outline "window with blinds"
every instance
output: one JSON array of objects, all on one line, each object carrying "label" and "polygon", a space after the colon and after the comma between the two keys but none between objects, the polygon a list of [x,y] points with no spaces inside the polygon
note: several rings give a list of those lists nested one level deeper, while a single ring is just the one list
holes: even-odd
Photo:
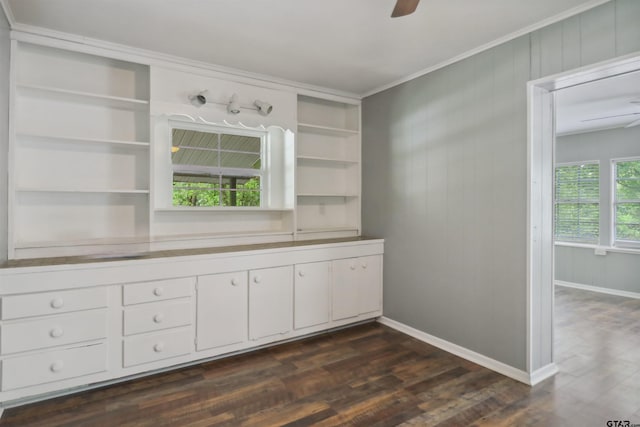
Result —
[{"label": "window with blinds", "polygon": [[554,233],[556,241],[582,242],[587,243],[598,243],[599,237],[599,162],[562,165],[555,166],[555,180]]},{"label": "window with blinds", "polygon": [[612,160],[615,180],[614,187],[614,204],[613,208],[614,214],[614,244],[618,246],[629,246],[640,247],[640,159],[632,160]]}]

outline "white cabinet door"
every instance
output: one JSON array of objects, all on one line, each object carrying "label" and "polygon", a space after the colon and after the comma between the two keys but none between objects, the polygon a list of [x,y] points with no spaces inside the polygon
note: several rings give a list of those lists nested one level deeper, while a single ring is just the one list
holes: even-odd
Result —
[{"label": "white cabinet door", "polygon": [[359,291],[360,295],[360,314],[380,311],[382,308],[382,267],[381,256],[376,255],[359,258],[358,260],[360,271]]},{"label": "white cabinet door", "polygon": [[292,326],[293,288],[293,266],[287,266],[249,271],[249,336],[251,340],[255,340],[273,335],[284,334],[290,331]]},{"label": "white cabinet door", "polygon": [[364,257],[343,259],[332,261],[332,320],[339,320],[357,316],[363,314],[380,311],[382,307],[382,257],[378,255]]},{"label": "white cabinet door", "polygon": [[360,310],[359,291],[359,277],[360,269],[357,257],[356,258],[342,259],[332,261],[332,320],[339,320],[357,316]]},{"label": "white cabinet door", "polygon": [[197,320],[196,324],[197,342],[196,347],[197,351],[218,347],[239,343],[246,341],[248,332],[247,321],[247,271],[240,272],[199,276],[197,287]]},{"label": "white cabinet door", "polygon": [[314,263],[299,264],[295,266],[294,285],[294,328],[299,329],[326,323],[329,321],[329,304],[330,262],[316,262]]}]

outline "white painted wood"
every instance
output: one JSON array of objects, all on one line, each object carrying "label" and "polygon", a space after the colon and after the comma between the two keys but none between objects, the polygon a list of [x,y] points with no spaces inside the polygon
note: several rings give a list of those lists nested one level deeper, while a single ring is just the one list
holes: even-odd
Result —
[{"label": "white painted wood", "polygon": [[192,321],[192,315],[191,302],[189,299],[169,300],[161,302],[137,305],[124,308],[124,335],[129,335],[155,331],[189,325]]},{"label": "white painted wood", "polygon": [[107,289],[102,287],[89,288],[65,291],[58,291],[30,294],[7,296],[3,296],[0,302],[1,306],[2,319],[4,320],[46,315],[98,308],[107,307]]},{"label": "white painted wood", "polygon": [[94,340],[105,338],[107,334],[107,315],[106,310],[100,309],[48,317],[24,320],[3,324],[0,328],[0,346],[2,354],[8,354]]},{"label": "white painted wood", "polygon": [[293,315],[293,268],[289,266],[277,267],[249,271],[249,339],[255,340],[276,335],[285,334],[292,330]]},{"label": "white painted wood", "polygon": [[382,258],[378,255],[363,257],[358,260],[358,267],[360,268],[359,297],[360,305],[359,314],[382,311]]},{"label": "white painted wood", "polygon": [[316,263],[296,264],[294,274],[294,329],[300,329],[328,323],[330,319],[330,263],[325,261]]},{"label": "white painted wood", "polygon": [[126,338],[124,342],[123,367],[128,367],[188,354],[193,350],[193,341],[192,334],[189,329],[179,328],[160,333],[156,333],[148,335],[138,335]]},{"label": "white painted wood", "polygon": [[332,262],[332,306],[332,320],[337,320],[355,317],[359,314],[361,301],[359,300],[360,292],[360,280],[361,268],[357,258],[336,260]]},{"label": "white painted wood", "polygon": [[197,286],[197,332],[196,336],[197,340],[196,349],[199,351],[246,342],[248,338],[248,275],[246,271],[212,275],[199,276]]},{"label": "white painted wood", "polygon": [[166,280],[155,281],[144,283],[132,284],[124,285],[123,290],[123,304],[128,305],[144,303],[164,300],[191,296],[193,292],[195,284],[195,277],[182,278]]},{"label": "white painted wood", "polygon": [[554,281],[555,286],[560,286],[583,290],[592,292],[596,292],[611,295],[619,296],[627,298],[640,299],[640,293],[608,288],[577,283],[558,280]]},{"label": "white painted wood", "polygon": [[104,371],[107,369],[107,358],[104,344],[96,344],[88,346],[58,350],[24,356],[8,358],[2,361],[2,391],[12,390],[17,388],[67,379]]},{"label": "white painted wood", "polygon": [[[3,309],[23,297],[46,296],[48,305],[58,292],[76,294],[97,289],[107,293],[106,309],[84,311],[82,307],[70,313],[57,315],[39,309],[20,316],[39,316],[0,321],[0,333],[8,326],[24,324],[48,326],[57,319],[76,319],[71,328],[85,328],[83,317],[88,312],[107,312],[107,332],[93,336],[87,344],[101,340],[102,351],[109,363],[108,369],[65,377],[57,381],[33,382],[26,386],[0,392],[0,405],[16,399],[42,399],[75,387],[138,376],[148,372],[248,350],[371,319],[381,315],[380,311],[358,314],[349,318],[316,322],[327,318],[329,307],[327,267],[334,260],[350,258],[363,260],[372,255],[381,255],[383,251],[382,240],[357,240],[350,242],[340,242],[251,250],[233,249],[219,253],[159,258],[60,265],[0,269],[0,295],[3,299]],[[29,332],[12,335],[20,342],[27,343],[32,350],[0,356],[3,367],[8,360],[57,351],[63,346],[49,350],[36,349],[48,344],[45,337]],[[308,289],[309,293],[294,292],[293,282],[295,266],[311,271],[318,267],[321,273],[303,276],[319,282],[319,286]],[[171,323],[172,315],[168,315],[159,323],[172,328],[157,330],[148,325],[160,311],[176,310],[181,322]],[[155,286],[173,284],[181,296],[156,302],[157,298],[176,294],[153,295]],[[253,301],[249,300],[247,284],[249,270],[263,287],[252,286]],[[248,317],[253,319],[254,339],[248,340]],[[313,325],[302,327],[299,321],[293,329],[295,312],[299,319]],[[196,278],[198,291],[194,300],[192,292]],[[26,299],[16,307],[23,306],[31,300]],[[238,277],[238,287],[230,282]],[[62,329],[62,338],[67,336],[67,329]],[[250,305],[254,309],[250,315],[247,309]],[[51,333],[53,327],[41,330]]]}]

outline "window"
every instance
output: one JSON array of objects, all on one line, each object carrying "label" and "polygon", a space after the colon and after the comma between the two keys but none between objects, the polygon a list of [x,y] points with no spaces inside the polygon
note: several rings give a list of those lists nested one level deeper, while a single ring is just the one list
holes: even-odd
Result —
[{"label": "window", "polygon": [[175,128],[172,131],[172,152],[171,157],[173,172],[173,206],[208,207],[262,207],[263,185],[263,170],[262,165],[264,137],[257,133],[244,133],[208,132]]},{"label": "window", "polygon": [[636,246],[640,247],[640,159],[633,160],[613,160],[613,175],[615,178],[614,186],[613,209],[613,215],[614,221],[613,228],[614,238],[613,236],[614,245],[625,246]]},{"label": "window", "polygon": [[559,241],[565,241],[591,243],[597,243],[599,238],[599,166],[597,162],[576,164],[558,165],[555,170],[555,204],[554,209],[555,239]]}]

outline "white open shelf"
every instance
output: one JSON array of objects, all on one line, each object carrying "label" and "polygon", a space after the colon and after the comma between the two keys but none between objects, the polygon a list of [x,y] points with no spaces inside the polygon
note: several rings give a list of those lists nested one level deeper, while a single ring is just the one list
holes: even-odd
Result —
[{"label": "white open shelf", "polygon": [[325,162],[339,163],[350,164],[356,164],[360,161],[331,157],[314,156],[304,155],[298,155],[297,158],[304,161]]},{"label": "white open shelf", "polygon": [[61,142],[84,143],[107,144],[142,147],[149,147],[151,143],[142,141],[133,141],[110,139],[103,138],[83,137],[72,136],[39,134],[37,133],[22,132],[17,134],[18,138],[22,137],[38,139]]},{"label": "white open shelf", "polygon": [[338,128],[320,125],[311,124],[307,123],[298,123],[298,130],[302,132],[316,133],[316,134],[332,136],[349,136],[358,135],[360,131],[351,129],[343,128]]},{"label": "white open shelf", "polygon": [[54,87],[21,83],[17,85],[18,89],[27,92],[46,94],[73,101],[79,101],[98,102],[109,106],[118,107],[128,107],[132,108],[148,106],[150,101],[139,99],[113,96],[87,92],[65,89]]},{"label": "white open shelf", "polygon": [[111,194],[149,194],[149,190],[141,189],[103,189],[81,188],[72,189],[70,188],[18,188],[17,191],[22,192],[31,192],[54,193],[85,193],[98,194],[102,193]]}]

